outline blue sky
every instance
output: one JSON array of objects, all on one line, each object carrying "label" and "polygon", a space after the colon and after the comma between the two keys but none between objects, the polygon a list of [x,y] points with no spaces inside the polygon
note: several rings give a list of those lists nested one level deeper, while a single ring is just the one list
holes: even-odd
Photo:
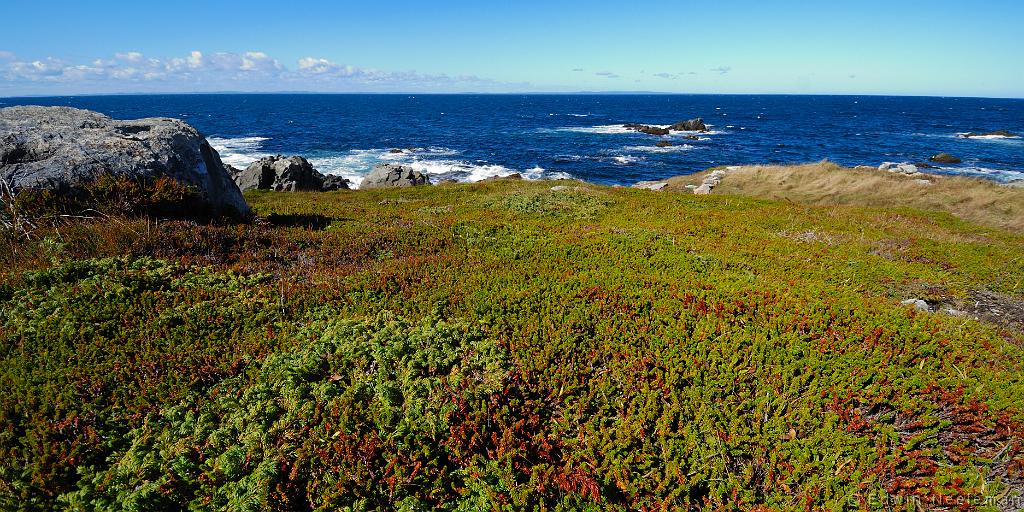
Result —
[{"label": "blue sky", "polygon": [[5,28],[0,33],[0,96],[138,92],[278,91],[373,92],[502,92],[651,91],[693,93],[842,93],[1024,97],[1024,2],[1019,0],[937,1],[771,1],[767,0],[498,2],[474,1],[201,2],[189,0],[150,2],[4,0]]}]

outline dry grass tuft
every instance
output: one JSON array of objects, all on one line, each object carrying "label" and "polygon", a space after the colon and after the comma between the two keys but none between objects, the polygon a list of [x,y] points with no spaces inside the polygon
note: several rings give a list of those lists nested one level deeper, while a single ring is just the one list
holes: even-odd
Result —
[{"label": "dry grass tuft", "polygon": [[[732,168],[712,193],[718,195],[739,195],[817,205],[851,205],[881,207],[904,207],[947,212],[963,219],[989,226],[999,227],[1024,233],[1024,188],[1003,186],[984,179],[923,174],[909,176],[862,168],[846,168],[826,161],[818,163],[784,166],[748,166]],[[687,184],[699,184],[706,172],[692,175],[675,177],[669,180],[669,189],[683,191]]]}]

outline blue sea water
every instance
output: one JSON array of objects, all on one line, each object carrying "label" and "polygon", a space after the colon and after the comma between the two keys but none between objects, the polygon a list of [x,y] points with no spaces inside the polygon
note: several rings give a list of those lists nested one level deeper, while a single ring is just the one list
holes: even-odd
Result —
[{"label": "blue sea water", "polygon": [[[467,182],[518,171],[529,178],[572,177],[601,184],[625,184],[695,172],[717,165],[812,162],[827,159],[846,165],[879,165],[882,161],[920,162],[941,151],[962,157],[963,163],[925,172],[979,176],[1001,182],[1024,180],[1024,138],[963,139],[958,133],[1003,130],[1024,135],[1024,100],[965,98],[849,96],[707,95],[416,95],[218,94],[214,95],[153,95],[35,98],[0,98],[0,107],[18,104],[66,105],[99,111],[119,119],[162,116],[182,118],[204,132],[226,162],[239,168],[266,154],[304,155],[322,172],[342,175],[356,182],[378,162],[406,163],[428,173],[434,181],[451,178]],[[712,130],[689,141],[682,132],[660,137],[628,131],[620,125],[633,122],[661,125],[696,117],[702,117]],[[658,140],[671,140],[672,147],[657,148]]]}]

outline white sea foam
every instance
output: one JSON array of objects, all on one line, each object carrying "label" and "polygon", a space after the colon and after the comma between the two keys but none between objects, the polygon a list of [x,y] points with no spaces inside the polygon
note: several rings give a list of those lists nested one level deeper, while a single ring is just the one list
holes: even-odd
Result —
[{"label": "white sea foam", "polygon": [[1012,135],[1012,136],[992,134],[993,135],[977,135],[968,137],[969,133],[958,133],[957,136],[963,138],[971,140],[1011,140],[1020,139],[1020,136]]},{"label": "white sea foam", "polygon": [[587,127],[564,127],[555,129],[555,131],[580,133],[603,134],[622,134],[637,133],[636,131],[619,124],[614,125],[603,125]]},{"label": "white sea foam", "polygon": [[642,157],[638,157],[630,155],[616,155],[610,159],[616,164],[621,165],[629,165],[637,163],[642,161],[645,159]]},{"label": "white sea foam", "polygon": [[223,162],[234,167],[244,168],[253,162],[261,158],[272,155],[261,151],[262,147],[262,143],[270,139],[266,137],[246,137],[230,138],[210,137],[207,139],[210,144],[219,154]]},{"label": "white sea foam", "polygon": [[[610,125],[601,125],[586,127],[563,127],[552,130],[558,132],[566,132],[617,135],[641,133],[622,124],[614,124]],[[710,130],[703,132],[695,131],[671,130],[669,136],[709,135],[718,135],[724,133],[716,130]],[[659,128],[668,128],[672,125],[667,125],[649,124],[648,126]],[[550,131],[545,129],[541,131]],[[713,126],[709,124],[709,128]]]},{"label": "white sea foam", "polygon": [[684,152],[696,149],[698,149],[698,147],[687,144],[677,145],[664,147],[652,146],[627,146],[623,147],[624,151],[655,153],[669,153]]},{"label": "white sea foam", "polygon": [[384,162],[406,165],[417,171],[425,174],[435,183],[445,180],[453,180],[461,182],[471,182],[480,181],[487,178],[507,176],[519,172],[525,179],[551,179],[572,178],[567,173],[549,172],[540,167],[519,171],[502,165],[481,161],[470,161],[454,158],[461,153],[450,148],[438,147],[422,148],[406,149],[401,152],[393,152],[388,149],[368,149],[352,150],[342,153],[323,154],[310,156],[309,160],[315,168],[324,173],[342,176],[355,185],[359,185],[365,175],[371,171],[376,164]]},{"label": "white sea foam", "polygon": [[952,167],[940,168],[937,170],[944,174],[960,175],[984,178],[996,181],[1002,183],[1008,183],[1020,180],[1024,180],[1024,170],[1019,170],[997,169],[973,166],[968,167]]},{"label": "white sea foam", "polygon": [[549,171],[539,166],[535,166],[535,167],[521,171],[521,175],[526,179],[530,180],[551,179],[575,179],[569,173],[557,171]]}]

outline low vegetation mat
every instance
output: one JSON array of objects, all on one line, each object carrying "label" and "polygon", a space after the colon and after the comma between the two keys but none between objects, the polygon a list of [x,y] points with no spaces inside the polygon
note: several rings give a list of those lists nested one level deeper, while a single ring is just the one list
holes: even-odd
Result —
[{"label": "low vegetation mat", "polygon": [[112,212],[3,233],[0,255],[0,510],[156,510],[664,510],[707,508],[748,510],[938,508],[1010,509],[1024,491],[1024,338],[1011,312],[1024,304],[1024,236],[935,210],[777,201],[716,194],[705,196],[601,187],[576,183],[497,181],[395,190],[246,194],[260,219],[251,224],[162,221]]}]

